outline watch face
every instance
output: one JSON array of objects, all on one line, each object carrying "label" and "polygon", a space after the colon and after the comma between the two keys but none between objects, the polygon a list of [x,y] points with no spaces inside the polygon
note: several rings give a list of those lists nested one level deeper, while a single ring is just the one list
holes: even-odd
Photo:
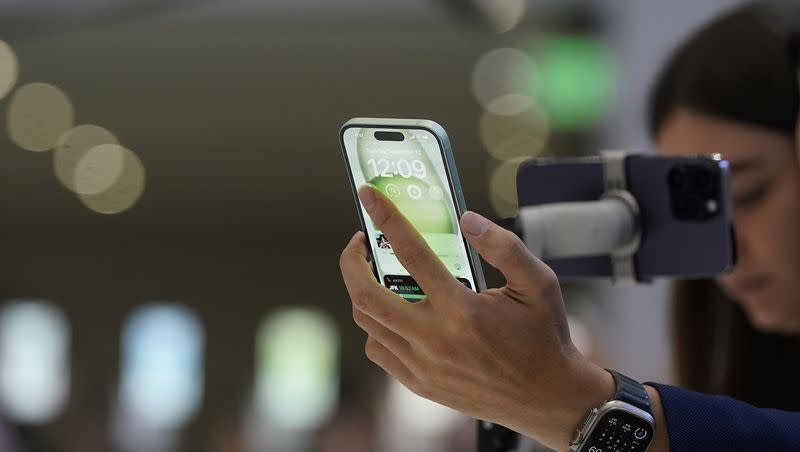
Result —
[{"label": "watch face", "polygon": [[646,421],[628,412],[620,410],[610,410],[599,419],[586,442],[581,450],[588,452],[644,452],[652,439],[653,433],[653,427]]}]

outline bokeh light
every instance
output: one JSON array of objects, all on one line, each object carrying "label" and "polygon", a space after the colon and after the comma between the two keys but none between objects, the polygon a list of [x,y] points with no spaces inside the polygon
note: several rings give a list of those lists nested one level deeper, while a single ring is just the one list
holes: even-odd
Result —
[{"label": "bokeh light", "polygon": [[78,164],[85,155],[94,147],[109,144],[119,144],[117,138],[109,131],[97,125],[85,124],[71,129],[64,133],[59,139],[53,153],[54,170],[57,177],[64,187],[72,191],[76,191],[75,175]]},{"label": "bokeh light", "polygon": [[0,405],[4,414],[17,422],[29,424],[41,424],[51,420],[62,411],[67,398],[70,378],[69,371],[69,347],[70,335],[68,323],[61,310],[48,303],[37,301],[19,301],[6,305],[0,312]]},{"label": "bokeh light", "polygon": [[503,162],[496,167],[490,179],[490,201],[496,213],[500,216],[505,218],[515,216],[518,211],[518,201],[516,181],[517,171],[521,163],[530,159],[527,157],[519,157]]},{"label": "bokeh light", "polygon": [[0,99],[3,99],[11,90],[17,81],[18,75],[18,61],[11,47],[5,42],[0,39]]},{"label": "bokeh light", "polygon": [[317,427],[333,413],[337,400],[339,377],[339,334],[335,324],[328,315],[315,309],[299,308],[285,308],[270,315],[263,323],[257,338],[257,373],[255,383],[255,404],[257,412],[269,428],[280,431],[298,432],[309,431]]},{"label": "bokeh light", "polygon": [[43,83],[31,83],[21,87],[12,95],[7,116],[9,136],[14,143],[24,149],[32,151],[46,151],[54,148],[62,134],[73,127],[74,115],[73,107],[67,95],[55,86]]},{"label": "bokeh light", "polygon": [[73,175],[75,192],[79,194],[92,195],[104,192],[113,186],[119,179],[123,171],[126,153],[131,152],[116,144],[103,144],[89,149],[81,158],[75,167]]},{"label": "bokeh light", "polygon": [[388,387],[385,404],[385,411],[382,415],[382,449],[391,452],[413,450],[425,450],[429,451],[444,450],[443,445],[432,447],[437,441],[442,441],[442,437],[459,423],[465,420],[465,415],[448,407],[419,396],[408,389],[394,378],[389,378]]},{"label": "bokeh light", "polygon": [[562,129],[578,129],[591,126],[602,118],[610,109],[615,96],[616,76],[615,62],[610,51],[598,37],[586,34],[557,35],[537,41],[535,53],[537,62],[536,76],[531,78],[529,91],[535,90],[537,99],[550,116],[554,127]]},{"label": "bokeh light", "polygon": [[[110,150],[111,155],[121,151],[121,159],[114,158],[104,158],[103,153],[99,151],[100,158],[93,157],[97,154],[91,152],[87,153],[76,166],[75,179],[76,188],[79,184],[85,184],[85,189],[101,187],[108,181],[113,181],[112,185],[102,192],[91,194],[78,194],[79,198],[86,207],[95,212],[105,214],[117,214],[125,211],[133,207],[143,194],[146,182],[146,176],[145,169],[137,155],[130,150],[114,145],[101,145],[103,149]],[[84,176],[89,177],[86,182],[78,182]],[[121,160],[121,168],[116,165]],[[82,161],[88,158],[92,158],[87,162]],[[85,168],[81,173],[76,170]]]},{"label": "bokeh light", "polygon": [[124,327],[122,335],[122,361],[119,394],[120,407],[139,423],[157,428],[177,428],[185,424],[199,407],[203,394],[203,360],[205,340],[202,324],[196,315],[186,307],[178,304],[158,304],[141,307],[131,314]]},{"label": "bokeh light", "polygon": [[478,0],[476,4],[484,13],[489,20],[491,25],[495,32],[500,33],[504,33],[510,31],[516,27],[523,18],[526,12],[527,0]]},{"label": "bokeh light", "polygon": [[486,109],[496,114],[505,115],[512,115],[517,114],[529,108],[533,102],[532,93],[529,91],[531,87],[531,80],[536,76],[534,62],[528,54],[518,49],[512,48],[499,48],[488,52],[479,58],[472,71],[472,92],[478,102]]},{"label": "bokeh light", "polygon": [[540,154],[546,147],[550,132],[549,120],[544,112],[534,103],[529,108],[515,115],[500,115],[493,113],[489,110],[485,110],[480,118],[479,130],[482,143],[493,157],[499,160],[509,160],[520,156],[534,157]]}]

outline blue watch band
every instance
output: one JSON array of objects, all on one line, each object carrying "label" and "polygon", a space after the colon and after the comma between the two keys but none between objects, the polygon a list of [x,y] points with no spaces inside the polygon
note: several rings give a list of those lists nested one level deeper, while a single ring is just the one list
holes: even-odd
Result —
[{"label": "blue watch band", "polygon": [[635,407],[643,410],[652,415],[652,411],[648,394],[646,390],[642,384],[612,369],[606,369],[614,377],[616,388],[616,394],[609,400],[617,400],[625,402]]}]

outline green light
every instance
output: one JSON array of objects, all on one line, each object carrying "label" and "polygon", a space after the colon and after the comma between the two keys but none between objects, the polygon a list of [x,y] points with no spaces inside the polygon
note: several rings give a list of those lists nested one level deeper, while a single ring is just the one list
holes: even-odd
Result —
[{"label": "green light", "polygon": [[262,324],[257,341],[257,355],[258,361],[255,393],[257,406],[269,427],[290,431],[306,431],[316,428],[331,415],[336,405],[339,376],[339,333],[333,320],[326,314],[316,309],[300,307],[285,307],[271,314]]},{"label": "green light", "polygon": [[534,59],[536,63],[536,76],[532,81],[532,92],[539,103],[548,113],[554,127],[561,129],[581,129],[592,125],[602,118],[609,110],[614,99],[615,81],[615,64],[609,50],[595,36],[584,34],[569,34],[548,37],[537,44]]}]

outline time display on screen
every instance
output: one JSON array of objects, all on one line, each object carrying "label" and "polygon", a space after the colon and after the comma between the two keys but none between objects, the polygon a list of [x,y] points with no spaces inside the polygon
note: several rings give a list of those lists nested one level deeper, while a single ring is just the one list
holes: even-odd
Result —
[{"label": "time display on screen", "polygon": [[423,180],[427,175],[427,170],[424,163],[420,160],[407,160],[403,159],[395,160],[391,160],[383,158],[379,159],[372,158],[367,161],[372,173],[380,177],[392,177],[398,175],[405,178],[415,177]]}]

